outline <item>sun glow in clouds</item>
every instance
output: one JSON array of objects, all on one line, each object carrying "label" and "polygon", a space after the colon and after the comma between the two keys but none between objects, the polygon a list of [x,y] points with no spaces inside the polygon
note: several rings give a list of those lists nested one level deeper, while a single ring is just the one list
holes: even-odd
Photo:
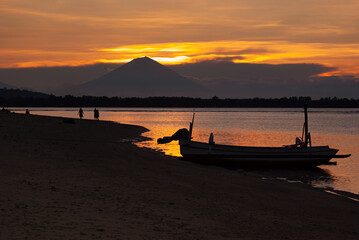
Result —
[{"label": "sun glow in clouds", "polygon": [[[264,63],[271,64],[294,63],[315,63],[324,64],[330,66],[338,66],[336,73],[347,73],[359,75],[359,60],[355,57],[359,56],[359,44],[333,44],[311,43],[292,43],[284,41],[213,41],[211,42],[193,42],[175,43],[153,44],[130,45],[117,48],[100,49],[96,51],[106,53],[111,60],[102,59],[100,62],[126,62],[130,59],[146,56],[149,56],[163,64],[178,64],[198,62],[207,60],[226,61],[231,61],[235,63]],[[346,59],[353,59],[347,62]]]},{"label": "sun glow in clouds", "polygon": [[[230,61],[236,63],[261,63],[272,64],[295,63],[316,63],[339,68],[334,72],[325,74],[343,74],[359,76],[359,44],[295,43],[284,41],[209,41],[207,42],[185,42],[171,43],[127,45],[114,48],[92,49],[82,52],[38,52],[30,50],[26,51],[8,51],[11,55],[14,60],[21,57],[29,60],[28,61],[0,62],[0,67],[29,67],[52,66],[75,66],[98,63],[125,63],[139,57],[148,56],[165,65],[192,63],[211,60],[220,61]],[[2,55],[6,55],[7,51],[2,51]]]}]

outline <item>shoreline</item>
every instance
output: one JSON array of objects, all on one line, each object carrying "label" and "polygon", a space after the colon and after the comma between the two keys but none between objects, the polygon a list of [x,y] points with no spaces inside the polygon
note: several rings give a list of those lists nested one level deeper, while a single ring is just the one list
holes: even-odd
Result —
[{"label": "shoreline", "polygon": [[[277,168],[269,168],[271,167],[259,168],[252,167],[248,168],[234,167],[226,168],[228,167],[212,164],[200,164],[194,162],[194,164],[198,164],[203,166],[216,167],[222,168],[230,171],[241,172],[254,177],[264,179],[268,181],[281,181],[289,183],[298,183],[312,187],[313,189],[320,190],[327,193],[332,194],[355,201],[359,202],[359,193],[357,193],[339,189],[335,189],[334,187],[328,187],[316,186],[310,183],[312,180],[316,180],[318,176],[316,172],[325,172],[326,170],[321,168],[318,166],[311,168],[287,168],[283,167]],[[164,156],[169,157],[181,161],[187,161],[180,157],[169,155],[168,156],[164,150],[157,148],[150,148],[152,147],[138,145],[137,143],[145,141],[154,141],[154,139],[147,137],[143,137],[146,138],[134,143],[137,147],[147,149],[147,150],[156,152]],[[313,171],[315,175],[312,177]],[[326,177],[321,175],[318,177]]]},{"label": "shoreline", "polygon": [[203,166],[185,161],[179,161],[153,150],[143,149],[123,140],[137,138],[147,129],[139,126],[121,124],[107,121],[83,120],[75,119],[74,123],[62,121],[66,118],[8,113],[0,113],[0,143],[3,149],[0,187],[0,239],[90,239],[94,238],[117,239],[222,239],[226,238],[263,239],[301,239],[305,237],[316,239],[357,239],[359,235],[357,228],[359,216],[359,204],[351,200],[326,193],[321,190],[302,184],[295,184],[282,181],[271,181],[213,166]]},{"label": "shoreline", "polygon": [[[307,168],[301,169],[284,169],[286,168],[280,169],[256,169],[247,173],[247,174],[255,177],[264,179],[270,181],[282,181],[294,184],[298,183],[312,187],[313,189],[322,191],[327,193],[332,194],[358,202],[359,202],[359,195],[353,192],[337,189],[330,187],[316,186],[311,183],[313,176],[308,176],[313,171],[326,171],[321,168],[317,167],[312,169],[305,169]],[[286,171],[290,172],[283,176]],[[299,172],[301,176],[296,176]]]}]

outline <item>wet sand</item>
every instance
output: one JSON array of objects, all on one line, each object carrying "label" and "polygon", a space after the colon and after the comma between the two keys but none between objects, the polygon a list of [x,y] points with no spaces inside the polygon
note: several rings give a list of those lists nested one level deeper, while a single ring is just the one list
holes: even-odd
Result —
[{"label": "wet sand", "polygon": [[254,176],[248,176],[245,172],[233,171],[213,166],[205,166],[178,160],[150,150],[139,148],[130,143],[130,139],[139,138],[145,128],[100,121],[84,120],[65,121],[61,118],[6,113],[0,112],[0,144],[1,148],[0,183],[0,239],[359,239],[359,203],[343,197],[332,195],[303,184],[264,180]]}]

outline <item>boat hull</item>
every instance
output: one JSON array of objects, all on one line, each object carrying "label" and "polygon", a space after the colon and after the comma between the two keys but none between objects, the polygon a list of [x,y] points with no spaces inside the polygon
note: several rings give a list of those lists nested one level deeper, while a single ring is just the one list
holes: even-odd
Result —
[{"label": "boat hull", "polygon": [[309,147],[258,147],[236,146],[211,144],[200,142],[181,140],[180,143],[180,151],[184,159],[202,163],[226,165],[253,165],[260,166],[283,165],[308,165],[315,166],[328,163],[335,155],[339,151],[336,149],[332,149],[327,146]]}]

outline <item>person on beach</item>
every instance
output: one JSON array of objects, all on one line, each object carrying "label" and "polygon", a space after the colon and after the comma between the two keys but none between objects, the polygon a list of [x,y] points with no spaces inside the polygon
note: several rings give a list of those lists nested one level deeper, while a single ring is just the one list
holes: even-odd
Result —
[{"label": "person on beach", "polygon": [[99,120],[99,113],[98,109],[95,108],[94,111],[94,119]]},{"label": "person on beach", "polygon": [[78,114],[81,120],[83,117],[83,112],[82,108],[80,108]]},{"label": "person on beach", "polygon": [[25,114],[30,114],[30,112],[27,108],[25,111]]}]

